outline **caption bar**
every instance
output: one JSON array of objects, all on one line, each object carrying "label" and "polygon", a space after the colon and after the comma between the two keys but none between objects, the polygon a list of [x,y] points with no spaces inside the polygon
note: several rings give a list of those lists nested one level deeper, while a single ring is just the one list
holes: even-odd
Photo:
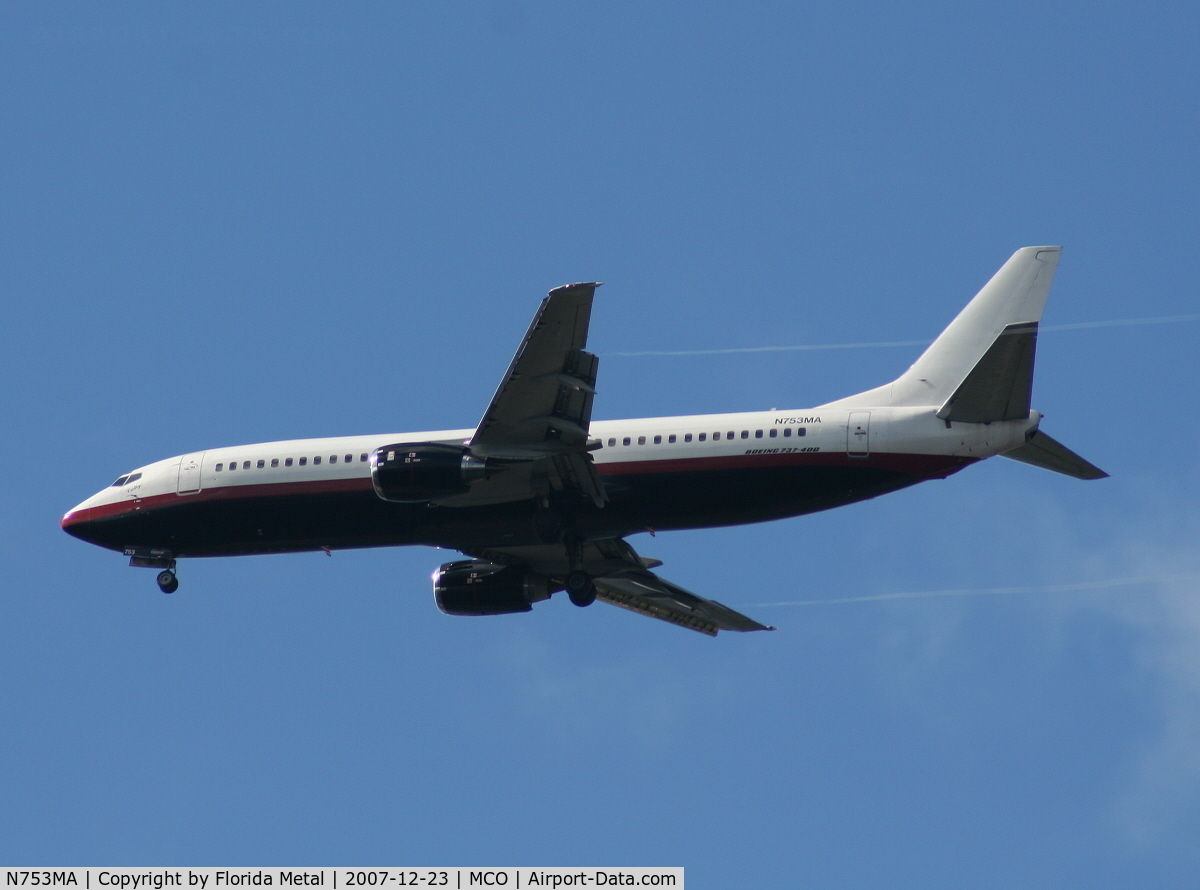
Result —
[{"label": "caption bar", "polygon": [[167,890],[174,887],[195,890],[256,890],[260,888],[322,887],[328,890],[367,890],[371,888],[445,888],[449,890],[468,888],[505,888],[509,890],[557,890],[563,888],[658,887],[684,889],[684,868],[576,868],[556,867],[448,868],[444,867],[400,868],[168,868],[152,869],[130,868],[3,868],[4,880],[0,888],[71,888],[75,890]]}]

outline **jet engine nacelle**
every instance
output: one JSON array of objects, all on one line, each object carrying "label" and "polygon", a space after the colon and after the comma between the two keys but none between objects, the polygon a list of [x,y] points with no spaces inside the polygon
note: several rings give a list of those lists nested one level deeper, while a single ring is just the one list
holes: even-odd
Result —
[{"label": "jet engine nacelle", "polygon": [[440,443],[402,443],[375,449],[370,458],[372,481],[377,494],[382,500],[400,502],[422,502],[467,492],[471,482],[487,477],[486,461],[472,455],[467,447]]},{"label": "jet engine nacelle", "polygon": [[517,566],[502,566],[479,560],[467,560],[442,565],[433,575],[435,601],[439,609],[445,614],[462,616],[491,615],[531,611],[532,603],[549,598],[551,592],[548,579]]}]

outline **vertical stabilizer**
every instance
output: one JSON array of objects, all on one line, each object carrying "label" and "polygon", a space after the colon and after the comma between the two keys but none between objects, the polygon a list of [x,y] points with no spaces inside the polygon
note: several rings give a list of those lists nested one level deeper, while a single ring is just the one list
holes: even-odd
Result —
[{"label": "vertical stabilizer", "polygon": [[1059,246],[1035,246],[1018,249],[909,369],[891,384],[833,403],[839,405],[933,406],[944,419],[983,422],[1028,416],[1037,329],[1061,253]]},{"label": "vertical stabilizer", "polygon": [[1058,245],[1020,248],[1011,257],[911,367],[892,384],[892,405],[945,405],[1006,331],[1033,332],[1040,321],[1061,251]]}]

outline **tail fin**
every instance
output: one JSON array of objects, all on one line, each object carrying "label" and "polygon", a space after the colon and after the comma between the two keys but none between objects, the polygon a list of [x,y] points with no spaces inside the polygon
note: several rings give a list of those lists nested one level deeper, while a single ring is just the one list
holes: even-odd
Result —
[{"label": "tail fin", "polygon": [[1056,246],[1028,247],[1018,249],[916,362],[891,385],[891,405],[936,405],[942,419],[976,422],[1024,418],[1029,414],[1037,329],[1062,250]]},{"label": "tail fin", "polygon": [[[830,403],[830,408],[880,405],[936,408],[936,416],[948,422],[985,423],[1032,418],[1031,397],[1038,327],[1061,252],[1057,245],[1019,248],[908,370],[891,384]],[[1033,426],[1024,443],[1003,456],[1082,479],[1101,479],[1108,475]]]}]

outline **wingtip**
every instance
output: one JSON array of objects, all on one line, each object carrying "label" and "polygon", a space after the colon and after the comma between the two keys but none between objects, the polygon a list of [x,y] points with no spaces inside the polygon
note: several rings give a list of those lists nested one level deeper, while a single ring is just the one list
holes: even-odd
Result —
[{"label": "wingtip", "polygon": [[577,282],[563,285],[550,290],[548,294],[552,295],[575,289],[594,289],[602,286],[603,282]]}]

